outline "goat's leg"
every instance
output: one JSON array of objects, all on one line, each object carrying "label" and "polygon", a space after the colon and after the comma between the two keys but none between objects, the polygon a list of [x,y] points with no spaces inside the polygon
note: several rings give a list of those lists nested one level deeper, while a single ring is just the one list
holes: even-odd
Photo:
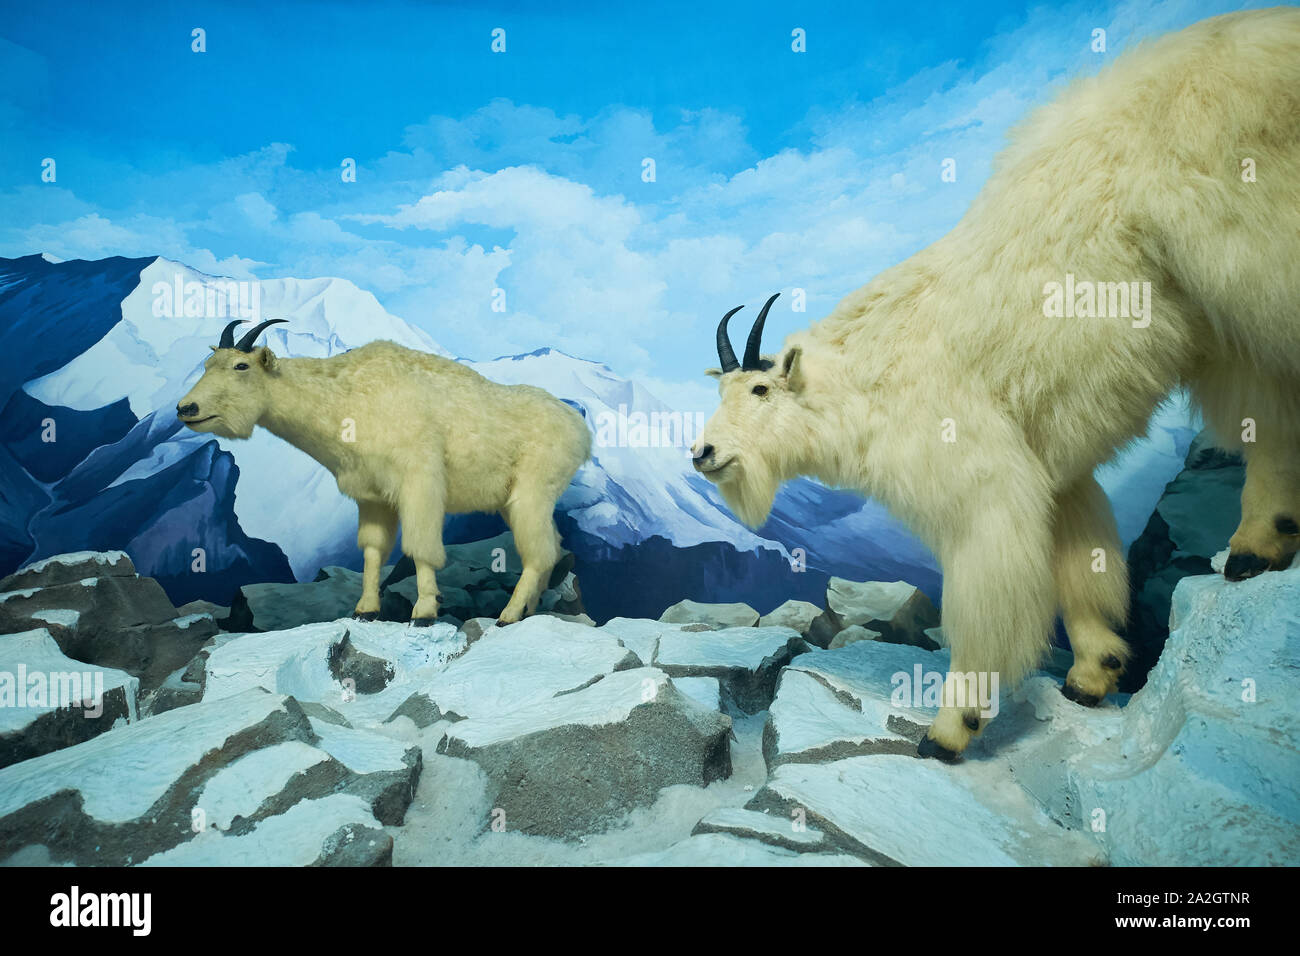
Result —
[{"label": "goat's leg", "polygon": [[1047,648],[1055,607],[1051,570],[1051,516],[1045,483],[1028,462],[1017,471],[1009,454],[1002,468],[988,471],[999,476],[968,496],[961,508],[962,526],[944,542],[939,555],[945,572],[941,622],[952,651],[950,671],[945,681],[943,706],[918,749],[919,755],[955,760],[990,717],[998,701],[976,699],[979,688],[1010,687],[1037,664]]},{"label": "goat's leg", "polygon": [[418,475],[408,479],[401,489],[398,506],[402,529],[402,552],[412,558],[416,571],[418,598],[412,610],[411,623],[420,626],[433,624],[438,615],[439,595],[436,580],[436,571],[445,565],[445,553],[442,537],[444,510],[444,490],[442,482],[433,475]]},{"label": "goat's leg", "polygon": [[1300,423],[1261,425],[1257,442],[1244,444],[1246,475],[1241,497],[1242,519],[1229,542],[1230,554],[1223,573],[1230,580],[1243,580],[1266,571],[1288,568],[1300,547],[1300,435],[1296,431]]},{"label": "goat's leg", "polygon": [[522,572],[508,604],[499,616],[498,624],[503,625],[513,623],[535,612],[542,592],[553,568],[560,556],[560,537],[553,519],[553,511],[556,498],[548,495],[548,490],[522,489],[507,504],[504,516],[513,534],[515,546],[522,560]]},{"label": "goat's leg", "polygon": [[1057,498],[1053,568],[1059,604],[1075,659],[1062,690],[1067,698],[1091,707],[1118,688],[1118,682],[1131,653],[1127,642],[1115,632],[1126,624],[1128,609],[1128,584],[1127,571],[1113,514],[1102,489],[1090,475],[1075,483]]},{"label": "goat's leg", "polygon": [[379,579],[384,560],[391,553],[396,536],[397,512],[387,503],[376,501],[358,501],[358,547],[362,550],[364,563],[362,595],[354,610],[354,617],[363,620],[374,620],[380,609]]},{"label": "goat's leg", "polygon": [[1221,448],[1242,452],[1246,462],[1246,476],[1241,498],[1241,521],[1229,542],[1230,554],[1223,572],[1228,580],[1242,580],[1264,572],[1288,567],[1300,547],[1300,401],[1292,379],[1269,373],[1236,359],[1225,359],[1202,368],[1192,383],[1192,391]]}]

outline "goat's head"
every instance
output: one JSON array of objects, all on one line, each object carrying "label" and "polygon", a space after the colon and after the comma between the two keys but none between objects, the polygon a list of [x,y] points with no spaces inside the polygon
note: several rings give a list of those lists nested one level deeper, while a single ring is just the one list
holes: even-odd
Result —
[{"label": "goat's head", "polygon": [[212,347],[213,354],[205,361],[203,376],[177,404],[177,417],[188,427],[197,432],[210,432],[226,438],[249,438],[269,404],[268,377],[276,373],[277,358],[266,346],[254,347],[255,339],[270,325],[287,321],[279,319],[264,321],[249,331],[236,343],[232,334],[239,321],[228,323],[217,345]]},{"label": "goat's head", "polygon": [[761,339],[765,318],[779,293],[766,301],[751,330],[742,361],[737,361],[727,334],[727,322],[741,307],[731,310],[722,318],[717,331],[717,348],[721,366],[706,373],[719,379],[721,405],[707,423],[692,448],[694,468],[717,485],[726,503],[747,526],[756,527],[765,521],[781,481],[785,479],[787,444],[802,426],[798,395],[803,386],[800,370],[801,349],[794,345],[775,357],[760,356]]}]

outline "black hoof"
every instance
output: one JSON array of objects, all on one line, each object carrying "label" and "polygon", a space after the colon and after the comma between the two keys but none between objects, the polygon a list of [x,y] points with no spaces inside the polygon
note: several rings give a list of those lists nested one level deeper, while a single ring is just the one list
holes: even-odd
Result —
[{"label": "black hoof", "polygon": [[937,759],[947,763],[953,763],[959,760],[959,754],[939,744],[928,736],[922,739],[917,748],[918,757]]},{"label": "black hoof", "polygon": [[1230,554],[1225,566],[1224,573],[1225,578],[1230,581],[1240,581],[1254,577],[1271,568],[1268,560],[1251,553]]},{"label": "black hoof", "polygon": [[498,618],[495,623],[497,627],[503,628],[509,626],[510,622],[505,621],[504,619]]},{"label": "black hoof", "polygon": [[354,612],[351,619],[361,621],[376,621],[378,618],[378,612]]},{"label": "black hoof", "polygon": [[428,627],[437,623],[437,617],[422,617],[420,618],[412,618],[410,621],[411,626],[416,627]]},{"label": "black hoof", "polygon": [[1101,702],[1098,696],[1082,692],[1075,688],[1067,682],[1061,689],[1061,693],[1068,699],[1083,706],[1090,707],[1095,707]]}]

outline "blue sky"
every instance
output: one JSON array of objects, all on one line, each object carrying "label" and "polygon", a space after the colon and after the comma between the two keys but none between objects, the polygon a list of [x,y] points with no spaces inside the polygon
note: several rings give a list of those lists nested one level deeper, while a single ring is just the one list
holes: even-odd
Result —
[{"label": "blue sky", "polygon": [[[807,289],[808,312],[772,311],[770,343],[827,311],[839,298],[952,227],[977,191],[1009,126],[1071,76],[1095,71],[1130,43],[1242,5],[1201,1],[1097,3],[777,4],[760,2],[617,4],[343,3],[7,4],[0,31],[0,256],[47,252],[63,258],[163,254],[206,272],[244,277],[337,275],[353,281],[455,353],[479,359],[551,345],[644,379],[677,405],[707,410],[712,387],[697,374],[711,361],[712,329],[723,310],[794,286]],[[39,180],[44,157],[57,160],[57,182]],[[957,182],[940,181],[940,163],[956,159]],[[343,158],[357,161],[357,182],[340,180]],[[1089,49],[1095,28],[1107,30],[1105,54]],[[206,53],[190,50],[194,27],[206,30]],[[493,29],[505,29],[506,52],[491,52]],[[793,29],[806,31],[806,53],[791,50]],[[492,311],[495,289],[505,290],[506,312]],[[655,182],[641,179],[645,158],[655,161]]]}]

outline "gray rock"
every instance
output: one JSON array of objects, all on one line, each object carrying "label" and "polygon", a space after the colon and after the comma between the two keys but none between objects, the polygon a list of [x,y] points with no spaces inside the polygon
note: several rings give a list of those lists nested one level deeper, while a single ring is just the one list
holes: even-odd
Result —
[{"label": "gray rock", "polygon": [[505,830],[555,837],[571,837],[603,830],[634,808],[653,803],[661,788],[677,784],[704,785],[730,775],[729,736],[732,722],[724,715],[703,709],[675,689],[667,675],[651,667],[613,673],[583,689],[488,718],[471,718],[453,725],[438,746],[439,753],[475,761],[489,778],[491,805],[502,813]]},{"label": "gray rock", "polygon": [[384,722],[389,724],[400,717],[405,717],[411,720],[417,728],[424,729],[444,719],[454,719],[457,715],[444,715],[435,703],[428,698],[425,694],[417,692],[408,697]]},{"label": "gray rock", "polygon": [[21,590],[47,588],[59,585],[75,583],[84,579],[104,577],[136,578],[136,569],[128,556],[122,551],[94,552],[87,551],[57,555],[31,563],[0,580],[0,593]]},{"label": "gray rock", "polygon": [[828,583],[825,609],[809,629],[809,641],[821,647],[827,647],[836,635],[849,626],[858,625],[881,634],[879,640],[889,643],[913,645],[933,650],[938,646],[925,635],[925,629],[939,625],[939,614],[926,594],[906,582],[855,582],[833,576]]},{"label": "gray rock", "polygon": [[709,604],[688,600],[683,600],[665,610],[660,617],[661,621],[669,623],[703,623],[721,627],[754,627],[758,622],[759,616],[757,611],[743,603],[717,604]]},{"label": "gray rock", "polygon": [[235,594],[226,626],[228,630],[242,633],[280,631],[312,623],[320,623],[350,618],[361,595],[360,576],[351,573],[332,575],[310,583],[265,583],[244,585]]},{"label": "gray rock", "polygon": [[230,607],[223,607],[212,602],[204,600],[194,600],[177,608],[176,615],[179,619],[193,615],[207,615],[220,625],[221,621],[229,617]]},{"label": "gray rock", "polygon": [[328,664],[331,675],[342,684],[350,681],[358,694],[377,694],[391,683],[395,676],[395,669],[392,662],[366,653],[357,649],[348,631],[340,642],[331,646],[328,658]]},{"label": "gray rock", "polygon": [[860,641],[869,640],[867,641],[879,640],[882,636],[879,632],[870,630],[859,625],[851,625],[838,632],[829,644],[829,649],[838,649]]},{"label": "gray rock", "polygon": [[788,600],[771,612],[759,618],[758,626],[763,627],[779,626],[792,628],[807,638],[814,620],[821,614],[821,609],[809,602],[796,600]]},{"label": "gray rock", "polygon": [[392,866],[393,840],[385,831],[356,824],[346,824],[326,839],[322,845],[320,858],[311,865],[318,866],[365,867]]},{"label": "gray rock", "polygon": [[1169,632],[1169,614],[1175,587],[1185,577],[1212,573],[1211,558],[1226,546],[1241,518],[1240,497],[1246,471],[1240,457],[1213,447],[1211,434],[1203,432],[1194,439],[1188,451],[1184,468],[1168,485],[1141,535],[1130,546],[1128,561],[1131,598],[1130,615],[1125,635],[1134,653],[1121,679],[1121,689],[1129,693],[1140,689],[1163,648]]}]

